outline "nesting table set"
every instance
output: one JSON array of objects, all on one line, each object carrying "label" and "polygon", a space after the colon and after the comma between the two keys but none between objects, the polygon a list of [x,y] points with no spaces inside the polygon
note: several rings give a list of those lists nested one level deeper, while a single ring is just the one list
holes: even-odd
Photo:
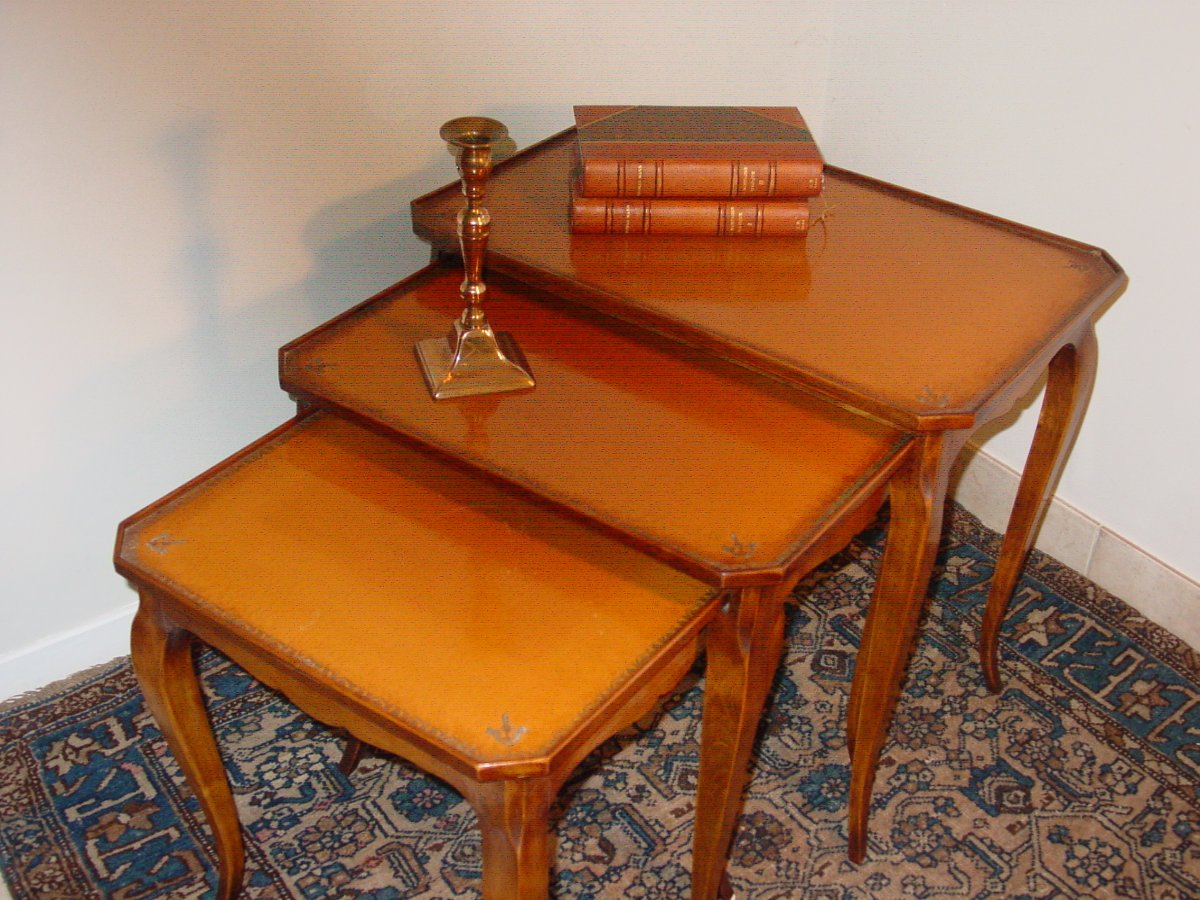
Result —
[{"label": "nesting table set", "polygon": [[489,181],[488,315],[517,341],[535,388],[434,401],[414,345],[447,330],[461,308],[457,183],[413,202],[414,230],[435,248],[432,265],[281,349],[281,384],[301,405],[297,418],[120,526],[116,567],[141,590],[132,657],[148,700],[216,834],[222,897],[233,897],[241,880],[242,844],[232,798],[190,663],[195,638],[215,646],[317,718],[442,776],[473,802],[481,820],[485,898],[545,898],[552,856],[547,814],[556,791],[589,751],[653,707],[704,650],[706,674],[693,861],[693,897],[729,895],[725,866],[758,723],[782,649],[785,601],[798,580],[867,526],[886,497],[891,503],[889,534],[856,662],[847,727],[851,756],[848,856],[865,858],[871,787],[927,592],[951,468],[972,431],[1011,408],[1048,371],[1046,399],[992,585],[979,649],[988,686],[998,689],[997,629],[1083,411],[1095,373],[1094,316],[1125,287],[1125,274],[1104,252],[831,167],[827,172],[823,215],[806,240],[572,235],[567,220],[573,132],[564,132],[497,165]]}]

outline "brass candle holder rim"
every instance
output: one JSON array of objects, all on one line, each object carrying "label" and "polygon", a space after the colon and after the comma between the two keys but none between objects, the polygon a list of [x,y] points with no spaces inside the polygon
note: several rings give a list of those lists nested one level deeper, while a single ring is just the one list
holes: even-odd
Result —
[{"label": "brass candle holder rim", "polygon": [[466,116],[452,119],[441,126],[439,133],[442,139],[453,146],[462,147],[489,147],[507,138],[509,133],[507,127],[497,120],[481,116]]}]

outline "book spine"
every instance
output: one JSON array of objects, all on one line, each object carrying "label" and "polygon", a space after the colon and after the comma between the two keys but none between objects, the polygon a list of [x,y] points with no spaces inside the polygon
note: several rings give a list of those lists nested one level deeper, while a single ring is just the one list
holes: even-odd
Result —
[{"label": "book spine", "polygon": [[577,233],[600,234],[635,234],[795,236],[806,234],[809,222],[809,208],[806,200],[736,201],[696,200],[625,200],[576,196],[571,197],[571,229]]},{"label": "book spine", "polygon": [[822,164],[809,160],[749,160],[628,159],[592,158],[583,160],[580,173],[580,194],[587,197],[680,198],[710,197],[731,199],[750,198],[799,198],[819,195],[823,186]]}]

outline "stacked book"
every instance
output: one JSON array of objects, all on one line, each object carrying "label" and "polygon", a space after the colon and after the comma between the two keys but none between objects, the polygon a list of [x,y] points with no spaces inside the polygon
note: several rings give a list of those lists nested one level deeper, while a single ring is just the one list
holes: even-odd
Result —
[{"label": "stacked book", "polygon": [[797,108],[774,107],[575,106],[578,164],[571,199],[571,227],[573,232],[600,234],[659,234],[796,236],[806,234],[809,223],[809,198],[819,194],[823,185],[823,159]]}]

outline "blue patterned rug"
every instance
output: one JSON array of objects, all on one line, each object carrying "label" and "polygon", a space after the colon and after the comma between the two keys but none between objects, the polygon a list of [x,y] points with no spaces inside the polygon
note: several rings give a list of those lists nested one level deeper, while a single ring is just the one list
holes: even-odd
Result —
[{"label": "blue patterned rug", "polygon": [[[998,698],[985,693],[974,647],[998,538],[965,513],[954,511],[930,608],[878,777],[868,863],[855,868],[846,859],[847,760],[844,719],[862,617],[878,559],[881,530],[873,528],[801,586],[790,618],[788,650],[765,724],[730,870],[740,898],[990,897],[1200,897],[1200,656],[1079,575],[1036,553],[1021,583],[1004,633],[1006,691]],[[126,659],[0,708],[0,860],[14,898],[197,898],[213,896],[214,861],[198,808],[143,704]],[[336,767],[343,742],[211,651],[200,662],[213,720],[229,769],[247,839],[247,898],[446,898],[479,896],[479,839],[470,807],[445,785],[391,757],[368,757],[348,779]],[[666,701],[666,711],[601,747],[563,792],[556,814],[555,897],[684,898],[687,894],[702,678],[696,674]]]}]

